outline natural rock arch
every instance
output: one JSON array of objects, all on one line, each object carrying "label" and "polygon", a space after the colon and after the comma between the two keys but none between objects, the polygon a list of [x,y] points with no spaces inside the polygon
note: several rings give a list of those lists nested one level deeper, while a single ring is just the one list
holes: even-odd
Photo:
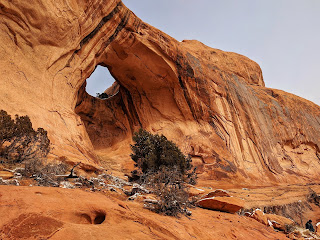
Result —
[{"label": "natural rock arch", "polygon": [[[5,0],[0,5],[0,11],[4,18],[1,28],[0,41],[4,43],[0,50],[0,54],[8,58],[0,60],[1,73],[4,83],[1,87],[0,104],[11,114],[28,114],[35,124],[48,130],[54,148],[52,153],[59,156],[64,155],[74,161],[80,161],[92,165],[99,165],[94,149],[110,153],[116,158],[123,160],[123,167],[129,158],[129,145],[132,133],[140,127],[167,135],[169,139],[177,142],[184,152],[192,155],[203,179],[224,179],[228,181],[248,181],[255,180],[255,184],[265,184],[266,180],[277,182],[296,182],[319,178],[320,110],[319,106],[293,95],[277,90],[265,88],[260,68],[256,63],[241,55],[210,48],[196,41],[179,42],[140,20],[118,0],[108,1],[61,0],[55,1],[40,1],[36,3],[20,2],[14,5]],[[116,96],[105,100],[95,99],[84,92],[85,82],[98,63],[107,67],[118,82],[110,90]]]}]

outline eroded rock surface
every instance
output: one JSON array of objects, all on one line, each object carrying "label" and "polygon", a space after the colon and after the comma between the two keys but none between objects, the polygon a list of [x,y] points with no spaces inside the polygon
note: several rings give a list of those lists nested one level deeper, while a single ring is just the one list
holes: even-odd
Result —
[{"label": "eroded rock surface", "polygon": [[[94,149],[99,150],[103,158],[121,162],[119,169],[129,162],[129,145],[133,131],[141,127],[156,133],[161,133],[177,143],[186,154],[191,154],[200,174],[200,179],[209,180],[239,181],[255,184],[268,184],[272,182],[302,182],[319,180],[320,163],[320,107],[306,100],[279,90],[266,88],[259,65],[244,56],[211,48],[197,41],[178,41],[142,21],[118,0],[103,1],[66,0],[39,0],[35,2],[2,0],[0,4],[0,55],[5,57],[0,58],[0,107],[12,114],[28,114],[36,127],[42,127],[46,129],[53,144],[52,154],[67,157],[71,160],[91,164],[98,164]],[[110,98],[103,100],[89,96],[85,91],[85,82],[98,64],[107,67],[118,82],[108,92]]]},{"label": "eroded rock surface", "polygon": [[191,218],[184,217],[178,218],[164,216],[154,213],[133,202],[126,202],[97,192],[93,193],[75,189],[69,189],[38,187],[20,187],[0,186],[1,214],[6,217],[0,217],[0,239],[12,240],[21,239],[97,239],[121,240],[126,239],[160,239],[180,240],[191,239],[239,239],[243,240],[260,239],[287,239],[285,235],[263,225],[252,219],[232,214],[215,212],[202,209],[194,209]]}]

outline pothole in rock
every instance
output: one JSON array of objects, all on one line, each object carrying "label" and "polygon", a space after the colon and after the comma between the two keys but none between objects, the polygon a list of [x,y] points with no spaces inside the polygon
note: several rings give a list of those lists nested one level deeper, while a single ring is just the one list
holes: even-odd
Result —
[{"label": "pothole in rock", "polygon": [[106,217],[106,213],[103,211],[98,211],[88,214],[86,213],[76,214],[76,218],[74,219],[73,220],[74,223],[79,224],[101,224],[105,221]]},{"label": "pothole in rock", "polygon": [[101,212],[97,212],[95,217],[93,221],[93,224],[102,224],[105,220],[106,217],[105,213]]}]

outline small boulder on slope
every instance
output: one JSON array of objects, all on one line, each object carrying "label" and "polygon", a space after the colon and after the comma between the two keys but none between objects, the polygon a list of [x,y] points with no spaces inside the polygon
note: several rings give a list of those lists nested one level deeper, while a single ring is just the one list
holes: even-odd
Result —
[{"label": "small boulder on slope", "polygon": [[203,197],[202,198],[220,197],[231,197],[228,192],[228,191],[221,189],[217,189],[217,190],[210,192]]},{"label": "small boulder on slope", "polygon": [[208,198],[205,198],[198,201],[197,204],[201,207],[213,210],[221,211],[230,213],[234,213],[238,211],[243,208],[245,203],[242,199],[234,197],[212,197]]}]

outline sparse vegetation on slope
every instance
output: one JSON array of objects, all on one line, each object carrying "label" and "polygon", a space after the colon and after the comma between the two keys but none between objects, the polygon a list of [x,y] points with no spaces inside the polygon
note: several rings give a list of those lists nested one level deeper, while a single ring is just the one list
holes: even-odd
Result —
[{"label": "sparse vegetation on slope", "polygon": [[136,163],[137,170],[133,171],[131,178],[148,187],[152,192],[158,196],[159,201],[146,203],[146,207],[158,213],[162,213],[166,215],[178,216],[180,213],[188,215],[190,214],[186,207],[190,205],[188,201],[188,194],[186,190],[186,183],[195,184],[196,178],[195,169],[192,170],[191,159],[189,156],[187,157],[182,153],[175,143],[169,140],[163,135],[154,135],[145,130],[141,129],[137,132],[136,132],[133,137],[135,144],[131,146],[133,152],[131,157]]},{"label": "sparse vegetation on slope", "polygon": [[[57,175],[66,173],[68,166],[64,163],[54,163],[46,164],[47,156],[50,151],[50,141],[45,130],[43,128],[33,129],[29,116],[20,116],[16,115],[14,120],[5,110],[0,110],[0,163],[7,165],[9,168],[13,168],[15,169],[10,171],[15,174],[18,178],[32,178],[36,180],[37,185],[58,187],[62,178],[57,177]],[[16,178],[16,181],[11,181],[16,185],[20,183]]]},{"label": "sparse vegetation on slope", "polygon": [[0,112],[0,163],[19,163],[33,159],[40,159],[45,158],[48,154],[50,150],[50,140],[48,139],[47,132],[43,128],[39,128],[36,130],[33,129],[32,124],[28,116],[20,116],[16,115],[14,120],[6,111],[2,110]]}]

